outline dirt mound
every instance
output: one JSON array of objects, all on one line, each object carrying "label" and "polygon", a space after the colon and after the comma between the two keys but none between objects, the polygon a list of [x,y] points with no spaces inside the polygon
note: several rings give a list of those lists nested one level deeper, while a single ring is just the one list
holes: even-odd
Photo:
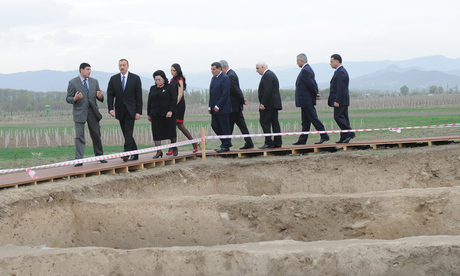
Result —
[{"label": "dirt mound", "polygon": [[[124,175],[107,175],[0,191],[0,206],[0,260],[4,275],[31,273],[37,275],[87,274],[106,275],[130,274],[181,275],[249,274],[260,275],[275,275],[322,274],[358,274],[366,270],[365,275],[414,274],[409,272],[419,271],[430,274],[450,274],[457,269],[460,239],[460,208],[459,165],[460,149],[456,144],[429,148],[373,150],[280,157],[240,159],[210,159],[206,162],[196,161]],[[68,257],[72,260],[61,265]]]}]

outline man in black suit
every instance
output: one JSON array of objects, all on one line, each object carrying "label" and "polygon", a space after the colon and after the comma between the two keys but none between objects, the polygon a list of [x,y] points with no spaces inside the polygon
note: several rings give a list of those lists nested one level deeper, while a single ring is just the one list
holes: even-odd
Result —
[{"label": "man in black suit", "polygon": [[[137,150],[137,146],[133,136],[134,126],[135,121],[140,119],[142,112],[142,89],[141,80],[139,76],[128,71],[129,67],[129,62],[125,59],[121,59],[119,62],[119,68],[120,74],[112,76],[109,82],[107,90],[108,106],[109,114],[119,120],[120,125],[125,139],[124,147],[124,151],[130,151]],[[138,154],[122,157],[123,161],[127,161],[138,160]]]},{"label": "man in black suit", "polygon": [[[307,57],[303,52],[297,56],[297,65],[302,68],[296,80],[295,101],[296,107],[301,107],[302,128],[302,132],[306,132],[310,131],[310,125],[313,124],[317,131],[325,131],[324,126],[319,119],[315,107],[316,101],[321,99],[316,81],[314,72],[310,66],[309,66]],[[305,145],[309,135],[301,135],[297,141],[292,144],[294,145]],[[314,144],[321,144],[330,140],[329,135],[325,133],[321,135],[320,141],[319,141]]]},{"label": "man in black suit", "polygon": [[[229,116],[232,110],[230,99],[230,79],[226,74],[222,72],[222,65],[218,62],[213,62],[211,65],[212,78],[210,86],[210,94],[208,110],[209,114],[212,114],[212,120],[211,125],[214,131],[218,135],[231,135],[230,129]],[[221,139],[221,146],[214,150],[219,153],[229,151],[231,146],[231,139],[227,138],[225,139]]]},{"label": "man in black suit", "polygon": [[[75,125],[75,142],[76,148],[75,155],[75,159],[81,159],[84,157],[85,145],[85,123],[87,123],[91,138],[93,143],[93,147],[95,156],[103,155],[103,149],[101,139],[100,125],[99,121],[103,118],[98,109],[97,100],[103,103],[103,95],[97,80],[90,77],[91,71],[91,66],[87,63],[81,63],[79,69],[80,75],[69,81],[66,100],[68,103],[73,105],[73,118]],[[77,163],[76,167],[84,165],[82,163]],[[107,163],[107,160],[101,160],[100,163]]]},{"label": "man in black suit", "polygon": [[[348,88],[349,84],[349,77],[347,72],[342,65],[342,60],[341,56],[337,54],[332,54],[330,61],[330,65],[335,71],[330,83],[330,94],[328,100],[328,105],[334,108],[334,118],[337,124],[341,130],[351,130],[348,113],[348,107],[350,103],[349,90]],[[351,132],[347,133],[341,133],[340,138],[341,139],[335,143],[348,143],[352,139],[356,137],[355,132]]]},{"label": "man in black suit", "polygon": [[[260,82],[258,90],[258,96],[260,104],[259,110],[260,114],[260,123],[264,133],[272,133],[271,128],[273,129],[273,133],[282,133],[278,119],[278,111],[282,109],[281,99],[279,89],[279,82],[276,76],[272,71],[268,69],[268,65],[264,62],[260,62],[256,64],[256,71],[262,76]],[[275,136],[273,141],[271,136],[265,136],[265,144],[258,149],[279,148],[282,146],[282,140],[281,136]]]},{"label": "man in black suit", "polygon": [[[230,130],[233,135],[234,125],[236,124],[239,128],[242,134],[249,134],[249,133],[243,114],[243,105],[247,105],[248,103],[245,99],[239,85],[239,79],[237,75],[234,70],[230,69],[227,61],[221,59],[222,70],[229,78],[231,83],[230,92],[230,99],[231,103],[232,111],[229,116],[230,126]],[[254,147],[251,137],[244,137],[245,145],[239,149],[250,149]]]}]

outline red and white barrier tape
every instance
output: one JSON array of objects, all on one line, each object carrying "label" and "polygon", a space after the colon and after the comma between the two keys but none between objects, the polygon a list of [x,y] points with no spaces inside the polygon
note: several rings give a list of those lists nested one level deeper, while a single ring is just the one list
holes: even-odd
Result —
[{"label": "red and white barrier tape", "polygon": [[[195,139],[161,146],[126,152],[118,153],[81,159],[45,165],[31,167],[29,168],[23,168],[0,170],[0,174],[25,171],[34,179],[37,177],[35,173],[34,169],[42,169],[66,166],[82,163],[93,162],[110,159],[133,155],[136,154],[147,153],[162,149],[202,142],[202,138],[197,138]],[[341,133],[360,132],[381,131],[385,130],[398,133],[404,130],[439,128],[445,128],[460,127],[460,124],[445,124],[443,125],[421,126],[407,127],[385,128],[360,129],[348,130],[317,131],[301,132],[279,133],[246,134],[236,135],[206,136],[203,140],[237,138],[254,137],[277,136],[294,136],[316,134],[330,134]]]},{"label": "red and white barrier tape", "polygon": [[341,133],[360,132],[381,131],[385,130],[393,132],[399,133],[403,130],[420,129],[439,128],[443,128],[460,127],[460,124],[443,124],[445,125],[422,126],[407,127],[387,128],[358,129],[348,130],[342,130],[320,131],[299,132],[281,133],[273,133],[251,134],[232,135],[210,136],[206,136],[204,140],[215,139],[221,139],[238,138],[255,137],[278,136],[293,136],[315,134],[332,134]]},{"label": "red and white barrier tape", "polygon": [[196,138],[196,139],[165,145],[138,150],[126,152],[104,155],[75,160],[45,165],[36,166],[28,168],[22,168],[12,169],[0,170],[0,174],[10,173],[15,172],[26,171],[33,179],[37,178],[34,170],[38,169],[42,169],[60,167],[78,164],[81,163],[93,162],[127,156],[144,153],[147,153],[159,150],[173,147],[186,145],[194,143],[199,143],[203,140],[200,138]]}]

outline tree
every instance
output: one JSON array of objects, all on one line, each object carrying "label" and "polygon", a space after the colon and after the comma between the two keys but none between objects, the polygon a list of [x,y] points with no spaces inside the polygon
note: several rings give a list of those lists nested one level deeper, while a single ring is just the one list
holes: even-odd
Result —
[{"label": "tree", "polygon": [[401,94],[405,96],[408,94],[409,90],[409,88],[405,85],[401,87],[400,90]]},{"label": "tree", "polygon": [[319,94],[320,94],[322,99],[327,99],[330,93],[330,88],[324,88],[326,89],[321,89],[319,90]]},{"label": "tree", "polygon": [[433,85],[428,88],[428,92],[431,94],[436,94],[437,90],[437,86],[435,85]]},{"label": "tree", "polygon": [[439,94],[443,94],[444,92],[444,90],[442,86],[439,86],[437,89],[437,93]]}]

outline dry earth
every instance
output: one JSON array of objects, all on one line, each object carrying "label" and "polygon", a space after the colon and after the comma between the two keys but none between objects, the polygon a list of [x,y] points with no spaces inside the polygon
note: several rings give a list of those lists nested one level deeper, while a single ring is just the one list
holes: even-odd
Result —
[{"label": "dry earth", "polygon": [[459,275],[460,268],[460,145],[450,145],[405,149],[367,150],[290,156],[238,159],[208,158],[208,162],[194,161],[122,175],[106,175],[0,191],[0,275]]}]

